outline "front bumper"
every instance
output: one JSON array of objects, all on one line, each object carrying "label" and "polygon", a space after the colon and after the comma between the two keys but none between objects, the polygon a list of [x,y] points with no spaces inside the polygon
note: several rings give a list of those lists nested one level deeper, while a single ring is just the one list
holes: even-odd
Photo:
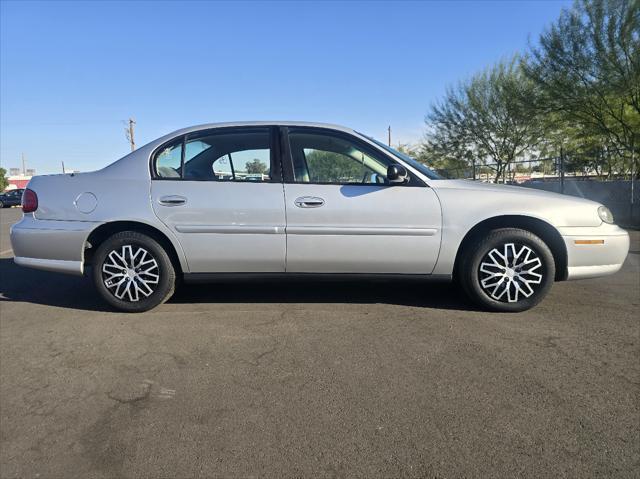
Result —
[{"label": "front bumper", "polygon": [[630,242],[629,233],[615,225],[603,224],[597,227],[565,227],[559,229],[567,249],[567,279],[582,279],[603,276],[615,273],[621,268],[628,254]]},{"label": "front bumper", "polygon": [[100,224],[95,222],[40,220],[34,218],[32,214],[25,214],[22,220],[11,227],[10,236],[11,243],[14,254],[14,262],[19,265],[44,270],[81,275],[83,274],[83,259],[85,243],[91,231]]}]

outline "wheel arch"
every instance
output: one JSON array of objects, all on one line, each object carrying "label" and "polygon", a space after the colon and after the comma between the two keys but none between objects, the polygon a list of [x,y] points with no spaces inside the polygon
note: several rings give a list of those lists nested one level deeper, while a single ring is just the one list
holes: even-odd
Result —
[{"label": "wheel arch", "polygon": [[453,272],[455,278],[463,255],[466,249],[480,236],[484,235],[490,231],[501,228],[519,228],[530,232],[534,234],[544,241],[550,249],[554,259],[556,272],[555,281],[562,281],[567,279],[567,269],[568,263],[566,246],[560,234],[556,228],[547,222],[538,218],[524,215],[503,215],[485,219],[475,225],[467,232],[459,246],[456,255]]},{"label": "wheel arch", "polygon": [[135,221],[114,221],[101,224],[90,233],[85,243],[83,259],[84,266],[92,264],[93,255],[99,245],[112,235],[124,231],[135,231],[149,236],[158,242],[165,250],[169,256],[175,269],[176,273],[188,272],[186,262],[179,253],[179,245],[177,245],[163,232],[157,228],[146,223]]}]

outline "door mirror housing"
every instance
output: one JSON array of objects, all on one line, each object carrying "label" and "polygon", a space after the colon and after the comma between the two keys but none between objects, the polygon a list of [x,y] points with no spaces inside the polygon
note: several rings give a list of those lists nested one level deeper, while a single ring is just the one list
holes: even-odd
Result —
[{"label": "door mirror housing", "polygon": [[388,166],[387,171],[387,180],[392,184],[400,184],[408,182],[409,175],[405,167],[399,164],[395,163]]}]

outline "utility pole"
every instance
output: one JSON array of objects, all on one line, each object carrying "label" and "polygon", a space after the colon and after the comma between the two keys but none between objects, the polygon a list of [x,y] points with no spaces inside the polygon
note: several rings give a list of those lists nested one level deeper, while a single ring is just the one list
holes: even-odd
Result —
[{"label": "utility pole", "polygon": [[62,163],[62,173],[65,174],[65,168],[64,161],[60,162]]},{"label": "utility pole", "polygon": [[389,124],[388,129],[388,146],[391,147],[391,127]]},{"label": "utility pole", "polygon": [[24,153],[21,153],[22,165],[22,175],[25,176],[26,176],[26,165]]},{"label": "utility pole", "polygon": [[129,142],[131,147],[131,151],[135,150],[134,126],[136,123],[134,119],[130,118],[129,118],[128,123],[128,128],[125,128],[125,132],[127,139]]}]

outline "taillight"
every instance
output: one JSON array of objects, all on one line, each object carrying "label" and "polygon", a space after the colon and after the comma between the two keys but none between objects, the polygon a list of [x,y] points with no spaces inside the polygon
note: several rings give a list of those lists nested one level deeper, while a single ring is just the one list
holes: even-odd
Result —
[{"label": "taillight", "polygon": [[24,213],[28,213],[33,212],[38,208],[38,199],[37,195],[33,190],[29,189],[25,189],[22,196],[22,208]]}]

